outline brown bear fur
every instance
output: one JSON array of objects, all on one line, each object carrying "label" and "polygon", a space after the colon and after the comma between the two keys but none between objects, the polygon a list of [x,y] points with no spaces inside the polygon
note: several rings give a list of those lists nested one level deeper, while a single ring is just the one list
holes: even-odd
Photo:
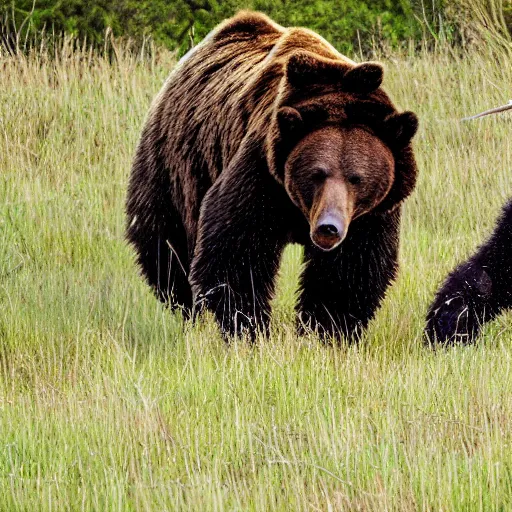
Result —
[{"label": "brown bear fur", "polygon": [[[134,159],[127,200],[128,240],[135,246],[142,271],[160,299],[188,313],[203,306],[213,311],[225,332],[234,333],[267,329],[275,276],[284,246],[291,241],[305,245],[306,266],[301,279],[302,293],[297,307],[301,323],[327,334],[351,336],[360,332],[372,317],[396,271],[400,204],[415,188],[416,168],[410,142],[418,124],[413,113],[398,114],[381,87],[382,67],[373,63],[354,64],[311,30],[297,28],[284,29],[260,13],[243,12],[221,24],[179,62],[152,105]],[[319,249],[326,240],[314,236],[319,216],[326,215],[326,207],[338,214],[340,233],[335,246],[327,239],[328,252]]]}]

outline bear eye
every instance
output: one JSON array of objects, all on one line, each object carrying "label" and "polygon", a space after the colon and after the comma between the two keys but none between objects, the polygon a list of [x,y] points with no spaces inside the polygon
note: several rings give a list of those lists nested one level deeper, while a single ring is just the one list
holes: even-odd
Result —
[{"label": "bear eye", "polygon": [[350,175],[348,178],[349,183],[353,185],[357,185],[361,183],[361,177],[358,175],[357,175],[353,174],[355,175]]},{"label": "bear eye", "polygon": [[314,181],[318,182],[322,182],[323,181],[328,177],[328,173],[325,169],[319,168],[315,168],[311,173],[311,177]]}]

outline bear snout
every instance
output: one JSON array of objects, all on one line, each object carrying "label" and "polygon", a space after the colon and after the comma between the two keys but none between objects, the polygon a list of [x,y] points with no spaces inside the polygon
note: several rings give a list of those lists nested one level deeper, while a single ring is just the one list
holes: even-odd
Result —
[{"label": "bear snout", "polygon": [[342,242],[346,235],[347,228],[346,223],[339,214],[331,213],[329,212],[322,215],[317,222],[311,234],[311,238],[314,244],[323,250],[328,251],[332,250]]}]

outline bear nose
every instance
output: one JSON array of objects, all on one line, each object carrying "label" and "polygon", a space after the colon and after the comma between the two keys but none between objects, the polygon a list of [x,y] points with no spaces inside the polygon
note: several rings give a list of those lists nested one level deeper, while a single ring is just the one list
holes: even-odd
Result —
[{"label": "bear nose", "polygon": [[343,229],[341,221],[336,215],[327,214],[321,218],[316,227],[316,231],[319,236],[328,237],[339,237]]},{"label": "bear nose", "polygon": [[325,251],[329,251],[335,247],[344,239],[346,230],[343,219],[338,215],[328,213],[323,215],[318,222],[311,234],[311,238],[314,244]]},{"label": "bear nose", "polygon": [[339,236],[339,227],[334,224],[328,223],[324,224],[320,224],[317,228],[317,231],[319,235],[329,237]]}]

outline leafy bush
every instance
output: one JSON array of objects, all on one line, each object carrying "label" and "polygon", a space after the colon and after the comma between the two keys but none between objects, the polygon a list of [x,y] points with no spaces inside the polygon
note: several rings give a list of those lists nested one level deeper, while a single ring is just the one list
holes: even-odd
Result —
[{"label": "leafy bush", "polygon": [[244,8],[255,9],[266,13],[278,22],[288,26],[293,25],[307,26],[319,32],[342,51],[366,50],[377,41],[383,41],[392,46],[398,45],[401,41],[421,35],[421,29],[409,0],[297,0],[173,0],[144,0],[140,2],[133,0],[37,0],[34,6],[33,0],[16,0],[15,5],[5,0],[0,0],[0,11],[2,15],[4,40],[14,41],[21,27],[20,37],[22,41],[27,35],[36,36],[43,32],[66,32],[97,45],[103,44],[106,31],[109,26],[115,36],[126,36],[139,41],[148,36],[170,48],[184,48],[202,39],[218,22]]},{"label": "leafy bush", "polygon": [[317,31],[344,53],[366,53],[376,47],[397,47],[412,39],[434,41],[440,37],[459,43],[465,43],[470,35],[481,34],[481,28],[488,29],[489,23],[501,25],[500,32],[508,32],[512,24],[512,8],[509,0],[439,0],[435,2],[423,0],[141,0],[34,0],[18,0],[14,3],[7,0],[0,0],[0,12],[4,45],[15,46],[17,41],[26,39],[36,41],[45,32],[68,33],[97,46],[103,45],[108,27],[116,37],[128,37],[139,43],[149,36],[157,43],[182,52],[200,40],[218,23],[241,9],[252,9],[264,12],[283,25],[305,26]]}]

